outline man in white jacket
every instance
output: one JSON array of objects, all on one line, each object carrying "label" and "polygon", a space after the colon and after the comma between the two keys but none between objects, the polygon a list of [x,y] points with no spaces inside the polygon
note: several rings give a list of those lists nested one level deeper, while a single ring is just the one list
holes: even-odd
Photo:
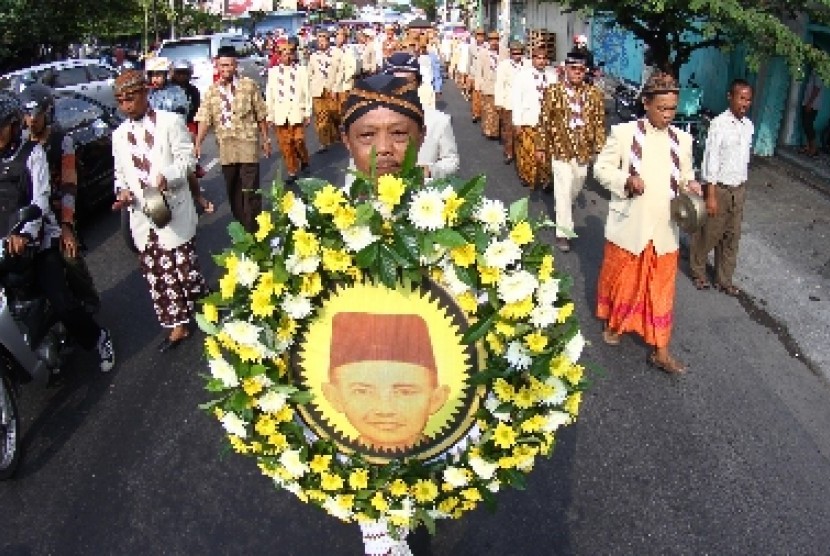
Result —
[{"label": "man in white jacket", "polygon": [[501,136],[504,152],[504,164],[511,164],[514,159],[514,128],[512,120],[513,103],[512,91],[515,86],[515,80],[523,64],[524,47],[520,42],[512,41],[509,46],[509,57],[500,61],[496,70],[496,79],[494,97],[495,106],[499,113]]}]

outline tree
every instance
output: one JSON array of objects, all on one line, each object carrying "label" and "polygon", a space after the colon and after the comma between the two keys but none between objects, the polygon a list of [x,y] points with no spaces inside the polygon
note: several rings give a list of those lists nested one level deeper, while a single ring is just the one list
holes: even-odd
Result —
[{"label": "tree", "polygon": [[570,11],[583,11],[589,14],[610,16],[609,25],[618,25],[629,30],[648,47],[655,65],[671,71],[676,75],[694,51],[707,47],[730,48],[743,43],[748,45],[747,62],[751,68],[757,70],[763,60],[771,56],[783,56],[796,75],[801,75],[806,65],[814,66],[825,81],[830,83],[830,56],[812,45],[805,43],[792,26],[798,17],[809,17],[812,22],[830,24],[830,0],[560,0]]}]

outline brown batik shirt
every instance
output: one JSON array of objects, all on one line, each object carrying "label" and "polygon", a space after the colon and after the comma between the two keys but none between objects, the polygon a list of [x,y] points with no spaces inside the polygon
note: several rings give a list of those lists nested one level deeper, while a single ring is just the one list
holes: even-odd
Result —
[{"label": "brown batik shirt", "polygon": [[259,123],[266,120],[267,111],[263,96],[258,85],[252,79],[243,77],[234,79],[229,121],[223,118],[223,98],[220,88],[220,83],[213,83],[205,94],[195,118],[196,122],[203,122],[214,129],[219,145],[220,164],[224,165],[238,163],[254,163],[259,161]]},{"label": "brown batik shirt", "polygon": [[536,149],[545,151],[549,160],[568,161],[575,159],[581,164],[587,164],[592,157],[600,152],[606,142],[605,112],[603,94],[599,89],[591,85],[583,84],[576,88],[574,93],[582,99],[581,119],[584,125],[571,128],[571,122],[573,115],[565,88],[564,83],[558,83],[546,89],[542,101],[537,137]]}]

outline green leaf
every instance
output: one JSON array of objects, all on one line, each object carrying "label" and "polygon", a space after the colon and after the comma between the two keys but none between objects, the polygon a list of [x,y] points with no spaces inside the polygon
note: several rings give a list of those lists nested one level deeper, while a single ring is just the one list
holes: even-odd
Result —
[{"label": "green leaf", "polygon": [[476,280],[477,274],[473,267],[463,267],[455,266],[455,274],[462,282],[471,287],[476,287]]},{"label": "green leaf", "polygon": [[404,258],[409,262],[418,264],[420,255],[417,233],[411,225],[403,224],[396,224],[393,228],[393,233],[394,243],[398,254]]},{"label": "green leaf", "polygon": [[406,173],[416,167],[418,152],[418,148],[415,143],[411,138],[410,140],[405,153],[404,159],[401,165],[401,172]]},{"label": "green leaf", "polygon": [[480,197],[483,193],[486,182],[486,179],[484,175],[478,175],[467,182],[459,189],[458,196],[470,200]]},{"label": "green leaf", "polygon": [[314,394],[310,391],[298,391],[290,396],[290,400],[294,403],[300,405],[304,405],[309,403],[314,399]]},{"label": "green leaf", "polygon": [[250,238],[250,234],[246,231],[240,222],[234,220],[228,225],[227,229],[230,236],[234,243],[241,243]]},{"label": "green leaf", "polygon": [[519,490],[526,490],[526,479],[525,474],[515,469],[505,469],[503,473],[507,480],[508,484]]},{"label": "green leaf", "polygon": [[514,224],[528,219],[528,198],[525,197],[517,200],[510,205],[508,213],[510,222]]},{"label": "green leaf", "polygon": [[431,241],[448,248],[460,247],[467,244],[468,242],[466,238],[458,232],[452,229],[445,228],[436,231],[429,234]]},{"label": "green leaf", "polygon": [[275,282],[280,283],[284,283],[288,281],[290,277],[290,273],[286,269],[284,260],[279,257],[275,257],[273,260],[272,274]]},{"label": "green leaf", "polygon": [[214,323],[209,322],[202,313],[196,313],[195,318],[198,328],[206,334],[211,335],[216,335],[219,331],[217,327]]},{"label": "green leaf", "polygon": [[357,253],[355,257],[355,262],[358,267],[363,268],[370,268],[376,261],[378,254],[379,246],[377,242],[366,247]]},{"label": "green leaf", "polygon": [[399,265],[396,254],[386,245],[381,245],[379,251],[378,269],[381,282],[389,288],[394,288],[397,281],[397,273]]},{"label": "green leaf", "polygon": [[303,194],[304,198],[309,200],[309,202],[313,201],[315,194],[330,183],[326,180],[315,178],[306,178],[299,181],[298,184]]},{"label": "green leaf", "polygon": [[497,319],[498,313],[494,311],[488,316],[479,320],[469,327],[461,340],[466,344],[472,344],[484,336]]},{"label": "green leaf", "polygon": [[366,225],[370,222],[372,217],[377,213],[370,203],[362,203],[356,206],[356,218],[355,225],[359,226],[362,225]]},{"label": "green leaf", "polygon": [[435,520],[430,516],[428,512],[422,508],[418,508],[416,511],[415,517],[423,522],[423,523],[432,537],[436,534],[436,527]]}]

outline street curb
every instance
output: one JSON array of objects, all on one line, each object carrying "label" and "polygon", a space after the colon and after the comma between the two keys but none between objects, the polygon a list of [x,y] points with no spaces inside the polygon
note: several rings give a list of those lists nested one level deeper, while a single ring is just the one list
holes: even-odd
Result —
[{"label": "street curb", "polygon": [[754,156],[751,162],[765,167],[768,169],[782,173],[788,177],[801,181],[820,193],[830,198],[830,180],[816,172],[810,169],[806,168],[801,164],[792,159],[786,154],[779,154],[772,157],[766,157]]}]

